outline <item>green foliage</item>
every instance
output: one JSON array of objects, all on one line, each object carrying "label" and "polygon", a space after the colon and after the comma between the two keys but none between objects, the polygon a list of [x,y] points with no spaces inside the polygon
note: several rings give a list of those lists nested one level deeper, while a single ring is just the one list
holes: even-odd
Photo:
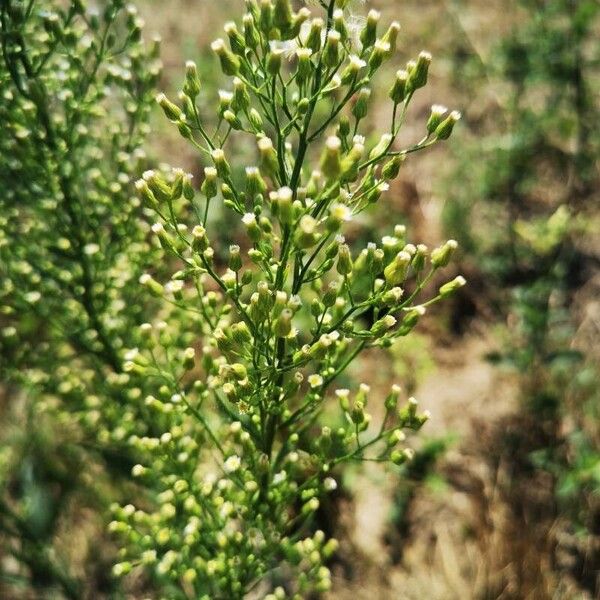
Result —
[{"label": "green foliage", "polygon": [[[370,423],[370,388],[362,383],[356,391],[335,388],[339,415],[325,423],[319,416],[338,379],[362,351],[370,347],[388,347],[398,338],[408,335],[431,305],[452,294],[466,282],[459,276],[425,298],[425,289],[433,275],[448,264],[457,246],[452,240],[433,250],[406,242],[404,225],[396,225],[380,243],[353,249],[342,236],[348,222],[380,201],[408,155],[448,138],[460,115],[434,106],[421,140],[401,150],[395,144],[413,95],[426,84],[431,55],[423,52],[398,73],[390,88],[389,128],[379,137],[361,135],[374,77],[382,63],[392,58],[399,26],[379,31],[379,13],[371,11],[363,28],[356,33],[339,3],[330,0],[316,15],[305,7],[295,12],[287,1],[249,2],[240,27],[231,21],[224,26],[228,42],[218,38],[211,46],[232,89],[207,100],[196,65],[189,61],[177,104],[160,93],[157,104],[207,163],[199,192],[192,187],[192,177],[179,169],[146,171],[135,186],[154,222],[151,232],[176,271],[165,284],[153,272],[142,275],[139,281],[164,304],[160,318],[141,326],[135,345],[124,354],[124,373],[141,378],[152,394],[141,394],[133,406],[138,413],[126,436],[140,461],[132,471],[158,504],[138,501],[115,507],[111,530],[122,539],[122,556],[114,571],[120,576],[143,564],[169,597],[240,598],[253,589],[269,598],[301,597],[330,588],[330,576],[325,564],[337,545],[310,524],[324,494],[337,488],[336,473],[347,463],[371,460],[401,465],[413,456],[403,430],[419,430],[427,418],[413,398],[403,403],[396,385],[385,399],[385,416],[379,424]],[[224,205],[246,235],[227,249],[206,219],[217,202]],[[236,149],[244,137],[256,143],[256,165],[240,164]],[[220,123],[209,133],[204,114],[213,103]]]},{"label": "green foliage", "polygon": [[122,422],[128,420],[126,389],[122,387],[121,347],[131,344],[130,332],[150,306],[140,304],[136,282],[142,268],[152,257],[131,177],[144,163],[143,141],[154,88],[160,68],[157,43],[148,48],[141,42],[141,21],[134,8],[119,1],[104,2],[100,11],[80,3],[2,1],[0,11],[0,117],[2,121],[0,180],[0,370],[8,402],[1,459],[0,527],[4,548],[26,567],[32,584],[43,590],[60,589],[67,597],[80,598],[80,584],[68,572],[65,559],[53,544],[71,496],[86,488],[93,464],[101,457],[115,473],[128,473],[127,458],[116,459],[123,439]]},{"label": "green foliage", "polygon": [[[195,64],[189,61],[178,105],[162,94],[156,98],[163,111],[207,163],[199,192],[180,169],[146,171],[133,187],[132,174],[143,171],[146,161],[142,146],[152,91],[159,75],[158,43],[149,48],[141,41],[141,21],[132,7],[110,0],[97,11],[80,3],[2,1],[0,113],[8,134],[1,139],[0,185],[4,191],[0,221],[2,377],[8,383],[13,419],[32,428],[11,441],[2,454],[1,529],[9,550],[27,569],[31,584],[45,590],[58,589],[67,597],[80,598],[82,588],[57,555],[56,534],[71,493],[101,488],[91,475],[101,464],[116,484],[136,479],[135,504],[114,502],[110,528],[122,544],[115,576],[145,565],[156,590],[167,597],[240,598],[253,589],[269,598],[301,597],[330,588],[326,563],[338,544],[310,524],[324,494],[336,489],[336,474],[343,464],[370,460],[402,464],[413,458],[403,430],[419,430],[428,417],[411,397],[403,403],[396,385],[385,399],[385,418],[375,426],[368,412],[369,386],[330,391],[355,358],[368,347],[386,347],[412,331],[429,307],[465,285],[460,276],[424,297],[432,275],[447,265],[457,246],[453,240],[433,250],[407,243],[404,226],[397,225],[378,243],[355,249],[342,238],[347,222],[379,203],[407,156],[448,138],[461,115],[434,105],[420,141],[399,150],[396,140],[414,94],[426,84],[431,57],[425,51],[399,71],[390,86],[390,125],[378,139],[363,135],[375,72],[394,55],[399,26],[380,29],[378,12],[371,11],[359,32],[345,10],[347,2],[325,2],[316,16],[306,7],[295,12],[286,0],[249,2],[240,28],[232,22],[224,27],[229,44],[217,39],[211,47],[233,87],[213,99],[219,126],[208,134],[202,83]],[[227,249],[207,219],[221,202],[245,236]],[[242,164],[234,146],[245,136],[255,143],[257,166]],[[321,411],[330,396],[339,404],[338,416],[322,423]],[[130,487],[110,491],[116,501]]]}]

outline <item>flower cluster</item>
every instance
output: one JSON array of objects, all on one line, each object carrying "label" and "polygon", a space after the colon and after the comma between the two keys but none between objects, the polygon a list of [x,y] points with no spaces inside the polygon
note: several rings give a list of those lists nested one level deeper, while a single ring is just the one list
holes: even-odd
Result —
[{"label": "flower cluster", "polygon": [[[189,61],[177,103],[161,93],[155,98],[166,116],[200,153],[206,164],[198,191],[191,175],[179,169],[146,171],[136,184],[140,200],[154,216],[151,229],[156,245],[178,270],[166,281],[153,269],[138,279],[151,296],[164,300],[164,314],[138,327],[137,343],[124,354],[124,372],[145,382],[130,407],[141,417],[123,425],[129,445],[141,459],[132,471],[152,497],[115,507],[111,528],[122,540],[121,560],[114,568],[118,576],[144,564],[169,594],[208,598],[241,598],[252,589],[262,590],[269,598],[300,597],[330,588],[330,575],[325,563],[337,545],[312,525],[324,494],[335,489],[339,469],[347,462],[371,460],[401,464],[413,457],[405,432],[419,430],[428,417],[413,398],[405,399],[396,385],[385,398],[376,399],[364,383],[354,391],[340,387],[349,366],[366,348],[387,347],[397,338],[408,335],[430,307],[465,284],[461,276],[428,293],[429,285],[451,260],[458,244],[451,240],[434,249],[409,243],[404,225],[393,226],[380,241],[360,246],[348,237],[348,224],[365,211],[378,209],[407,156],[448,138],[460,115],[436,104],[423,127],[423,138],[406,147],[398,147],[398,135],[413,96],[426,84],[432,56],[424,51],[398,71],[388,87],[390,113],[388,130],[374,136],[366,126],[375,74],[394,56],[400,27],[396,22],[382,30],[378,12],[371,10],[356,38],[350,33],[344,2],[321,2],[322,10],[294,9],[288,0],[248,0],[241,23],[229,22],[211,47],[230,86],[215,99],[217,128],[209,131],[201,80],[195,64]],[[223,203],[239,233],[236,244],[226,245],[209,220],[213,203]],[[240,164],[235,145],[246,139],[254,146],[255,164]],[[384,417],[375,423],[368,409],[380,402]],[[322,417],[329,399],[338,405],[337,416]]]},{"label": "flower cluster", "polygon": [[[115,474],[120,470],[111,455],[122,443],[123,425],[134,417],[126,406],[135,393],[123,368],[122,348],[133,344],[130,333],[152,306],[140,304],[137,279],[155,252],[148,240],[142,205],[135,197],[134,180],[146,161],[142,145],[148,129],[147,122],[160,69],[158,41],[147,45],[140,39],[143,24],[134,7],[117,0],[102,2],[99,9],[80,0],[68,3],[47,0],[32,2],[3,2],[0,8],[0,118],[2,122],[0,178],[1,197],[0,238],[0,369],[10,411],[7,422],[25,417],[23,439],[2,440],[0,511],[0,530],[18,540],[2,546],[16,548],[15,557],[34,573],[48,573],[47,585],[58,583],[69,597],[81,597],[76,584],[62,572],[61,561],[53,549],[39,549],[50,543],[68,494],[79,487],[79,473],[89,473],[99,456],[89,448],[97,448]],[[14,430],[7,425],[1,434],[13,436]],[[47,500],[37,503],[35,494]]]}]

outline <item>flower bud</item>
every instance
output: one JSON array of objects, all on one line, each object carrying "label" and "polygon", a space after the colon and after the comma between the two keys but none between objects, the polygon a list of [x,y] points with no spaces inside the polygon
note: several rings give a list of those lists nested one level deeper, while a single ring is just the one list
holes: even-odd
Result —
[{"label": "flower bud", "polygon": [[398,34],[400,30],[400,25],[397,21],[393,21],[384,35],[382,39],[385,42],[389,44],[389,52],[390,56],[396,51],[397,41]]},{"label": "flower bud", "polygon": [[274,0],[273,17],[273,23],[275,27],[279,29],[283,38],[288,31],[292,22],[292,8],[289,0]]},{"label": "flower bud", "polygon": [[348,38],[348,30],[346,24],[346,18],[343,10],[338,8],[334,11],[332,17],[334,31],[335,30],[340,33],[342,41],[346,41]]},{"label": "flower bud", "polygon": [[373,75],[382,64],[384,60],[390,56],[390,44],[382,40],[377,40],[372,51],[368,61],[369,69],[369,75]]},{"label": "flower bud", "polygon": [[140,197],[148,207],[154,209],[158,208],[158,203],[156,198],[150,189],[146,181],[142,179],[135,182],[136,189]]},{"label": "flower bud", "polygon": [[408,461],[412,460],[414,454],[409,448],[402,450],[395,450],[391,453],[390,458],[393,463],[398,466],[403,464]]},{"label": "flower bud", "polygon": [[358,169],[360,165],[360,161],[364,152],[364,146],[361,144],[355,143],[347,155],[342,161],[341,166],[341,171],[342,175],[341,182],[344,183],[355,181],[358,177]]},{"label": "flower bud", "polygon": [[447,108],[444,106],[435,104],[431,108],[431,112],[426,127],[429,134],[435,133],[435,131],[441,123],[446,112],[447,112]]},{"label": "flower bud", "polygon": [[357,120],[363,119],[367,115],[368,109],[368,102],[370,98],[371,94],[371,90],[366,87],[362,87],[357,96],[356,101],[352,109],[352,113]]},{"label": "flower bud", "polygon": [[370,151],[369,158],[372,159],[377,158],[383,156],[389,149],[392,142],[393,138],[391,134],[383,134],[380,139],[379,143]]},{"label": "flower bud", "polygon": [[275,76],[279,74],[281,67],[282,61],[283,49],[279,48],[271,48],[271,49],[267,57],[267,71],[271,76]]},{"label": "flower bud", "polygon": [[211,157],[217,171],[218,176],[222,179],[228,179],[231,173],[231,167],[226,159],[225,154],[222,149],[216,147],[211,153]]},{"label": "flower bud", "polygon": [[[351,220],[351,212],[348,206],[340,203],[336,203],[331,206],[329,210],[329,215],[326,224],[327,230],[331,232],[337,231],[343,223]],[[332,247],[335,248],[335,252],[337,253],[337,244],[333,244]]]},{"label": "flower bud", "polygon": [[164,93],[161,93],[156,96],[156,101],[162,109],[166,117],[170,120],[175,122],[180,120],[182,118],[183,114],[180,108],[168,99]]},{"label": "flower bud", "polygon": [[281,313],[276,320],[274,326],[274,332],[277,337],[284,338],[290,335],[292,328],[292,318],[293,314],[292,311],[286,308]]},{"label": "flower bud", "polygon": [[367,16],[367,19],[364,27],[360,34],[360,39],[363,49],[371,47],[376,40],[377,34],[377,27],[380,17],[380,13],[375,10],[370,10]]},{"label": "flower bud", "polygon": [[323,174],[329,180],[333,180],[339,177],[341,170],[340,155],[341,143],[340,139],[332,135],[331,137],[327,138],[321,160],[321,170]]},{"label": "flower bud", "polygon": [[400,301],[404,293],[402,288],[396,286],[387,291],[382,298],[383,305],[393,306],[397,305]]},{"label": "flower bud", "polygon": [[290,27],[286,35],[286,39],[290,40],[298,36],[300,33],[302,25],[312,15],[309,9],[303,6],[298,12],[293,15],[292,22]]},{"label": "flower bud", "polygon": [[378,336],[382,335],[396,324],[396,320],[393,316],[388,314],[374,323],[370,329],[370,333],[377,337]]},{"label": "flower bud", "polygon": [[383,270],[384,258],[384,251],[378,248],[373,252],[371,265],[370,272],[372,276],[377,276]]},{"label": "flower bud", "polygon": [[319,193],[321,187],[322,179],[322,174],[320,170],[312,171],[308,182],[306,188],[307,196],[312,198],[316,197]]},{"label": "flower bud", "polygon": [[164,290],[163,286],[159,283],[150,275],[146,273],[141,275],[139,279],[139,283],[144,286],[148,288],[151,293],[155,296],[160,297],[164,294]]},{"label": "flower bud", "polygon": [[223,113],[231,107],[233,99],[233,93],[223,90],[218,90],[219,102],[219,115],[223,116]]},{"label": "flower bud", "polygon": [[366,197],[367,203],[375,203],[380,199],[381,195],[389,190],[389,184],[386,182],[380,182],[374,189],[367,193]]},{"label": "flower bud", "polygon": [[183,356],[183,363],[184,369],[189,370],[193,369],[195,364],[195,351],[193,347],[189,347],[184,350]]},{"label": "flower bud", "polygon": [[258,139],[258,147],[261,160],[261,165],[264,169],[265,172],[271,176],[276,176],[278,172],[279,166],[277,157],[277,153],[273,146],[273,143],[270,138],[265,136]]},{"label": "flower bud", "polygon": [[183,89],[187,96],[188,96],[193,100],[198,94],[200,90],[201,86],[199,76],[198,76],[196,63],[190,60],[188,60],[185,65],[186,69],[186,73],[184,87]]},{"label": "flower bud", "polygon": [[191,139],[192,135],[191,128],[187,124],[185,120],[185,115],[182,115],[182,118],[176,122],[178,130],[181,136],[186,139]]},{"label": "flower bud", "polygon": [[340,61],[340,48],[341,36],[339,32],[331,29],[328,33],[327,38],[323,52],[323,63],[326,67],[335,68]]},{"label": "flower bud", "polygon": [[406,252],[400,251],[388,266],[384,270],[384,276],[386,281],[389,286],[395,286],[402,282],[406,277],[410,263],[412,257]]},{"label": "flower bud", "polygon": [[256,217],[253,213],[247,213],[242,217],[242,221],[251,240],[256,243],[260,240],[262,236],[262,232],[257,222]]},{"label": "flower bud", "polygon": [[431,253],[431,263],[434,268],[439,268],[447,266],[456,250],[459,244],[454,240],[448,240],[444,245],[435,249]]},{"label": "flower bud", "polygon": [[452,111],[448,117],[443,121],[438,126],[435,131],[435,136],[440,140],[445,140],[449,138],[452,132],[455,125],[461,118],[461,113],[457,111]]},{"label": "flower bud", "polygon": [[392,180],[396,178],[399,174],[400,168],[406,157],[406,155],[402,154],[396,154],[382,169],[382,177],[387,180]]},{"label": "flower bud", "polygon": [[344,85],[348,85],[355,80],[358,76],[361,70],[365,67],[367,63],[358,56],[354,55],[351,55],[348,60],[348,63],[344,69],[341,75],[341,83]]},{"label": "flower bud", "polygon": [[238,73],[240,66],[239,58],[226,48],[223,40],[219,38],[211,44],[211,48],[219,58],[221,68],[224,74],[232,77]]},{"label": "flower bud", "polygon": [[233,130],[239,131],[243,129],[243,126],[240,119],[236,116],[234,112],[230,110],[226,110],[223,115],[223,117],[225,120]]},{"label": "flower bud", "polygon": [[229,39],[231,49],[233,53],[239,56],[243,56],[245,52],[245,42],[244,38],[237,28],[236,24],[233,21],[225,23],[224,30],[227,35]]},{"label": "flower bud", "polygon": [[455,279],[441,286],[439,290],[440,297],[447,297],[451,295],[466,284],[465,278],[461,276],[457,276]]},{"label": "flower bud", "polygon": [[296,56],[298,61],[296,74],[296,78],[298,85],[301,85],[309,79],[313,71],[313,65],[310,59],[313,52],[308,48],[298,48],[296,51]]},{"label": "flower bud", "polygon": [[293,213],[293,207],[292,203],[293,193],[289,187],[284,187],[279,189],[276,195],[276,198],[278,210],[278,217],[280,222],[283,226],[290,225],[293,221],[294,214]]},{"label": "flower bud", "polygon": [[243,18],[244,40],[247,46],[253,49],[257,48],[260,43],[260,37],[255,24],[254,18],[252,14],[247,13]]},{"label": "flower bud", "polygon": [[428,72],[432,57],[430,53],[425,51],[421,51],[414,67],[410,72],[408,85],[411,91],[418,89],[426,85],[428,76]]},{"label": "flower bud", "polygon": [[397,404],[401,390],[401,388],[397,385],[393,385],[390,392],[384,401],[384,405],[387,411],[396,411]]},{"label": "flower bud", "polygon": [[252,201],[258,194],[264,194],[267,188],[266,184],[260,173],[260,170],[256,167],[246,167],[245,171],[246,175],[246,185],[245,189],[247,197]]},{"label": "flower bud", "polygon": [[355,401],[352,409],[350,414],[352,422],[359,425],[365,420],[365,416],[364,407],[363,403],[359,401]]},{"label": "flower bud", "polygon": [[406,312],[401,324],[397,330],[397,334],[400,336],[404,336],[408,334],[417,324],[419,320],[425,313],[425,307],[419,306]]},{"label": "flower bud", "polygon": [[321,49],[322,34],[324,23],[321,18],[316,18],[311,21],[310,29],[304,46],[312,50],[313,54],[315,54]]},{"label": "flower bud", "polygon": [[194,189],[192,185],[192,175],[186,173],[183,178],[182,185],[182,191],[183,195],[186,200],[192,200],[195,194]]},{"label": "flower bud", "polygon": [[347,244],[341,244],[339,248],[337,266],[337,271],[340,275],[344,276],[348,276],[352,272],[353,266],[352,260],[349,248]]},{"label": "flower bud", "polygon": [[405,98],[407,90],[407,85],[409,77],[409,73],[405,70],[400,70],[396,72],[396,76],[393,84],[389,91],[389,96],[393,101],[396,104],[403,102]]},{"label": "flower bud", "polygon": [[208,200],[210,200],[217,195],[218,190],[217,179],[218,174],[216,168],[212,167],[206,167],[204,170],[204,180],[201,186],[201,190]]},{"label": "flower bud", "polygon": [[244,321],[231,325],[231,337],[234,342],[239,345],[244,346],[252,341],[252,336],[249,329],[247,325]]},{"label": "flower bud", "polygon": [[331,281],[328,286],[322,297],[323,304],[327,307],[332,307],[335,303],[339,295],[340,291],[340,284],[336,281]]},{"label": "flower bud", "polygon": [[263,120],[259,112],[254,108],[250,108],[248,115],[248,119],[255,132],[263,132]]},{"label": "flower bud", "polygon": [[167,202],[171,200],[171,188],[162,176],[158,173],[152,170],[143,172],[143,178],[156,198],[163,202]]},{"label": "flower bud", "polygon": [[309,515],[317,511],[319,507],[320,503],[317,498],[312,498],[303,505],[301,511],[304,516]]},{"label": "flower bud", "polygon": [[229,267],[232,271],[237,272],[241,269],[242,265],[242,261],[240,253],[240,247],[237,245],[231,245],[229,248]]},{"label": "flower bud", "polygon": [[237,77],[235,77],[233,81],[234,90],[231,104],[231,108],[234,112],[241,111],[245,111],[249,108],[250,104],[250,99],[246,84],[242,80]]},{"label": "flower bud", "polygon": [[200,225],[196,225],[192,230],[192,234],[193,238],[192,243],[192,249],[197,252],[201,253],[207,250],[209,246],[209,241],[207,237],[205,228]]},{"label": "flower bud", "polygon": [[279,290],[275,293],[275,297],[272,310],[273,316],[278,316],[281,312],[286,306],[288,302],[288,294],[284,291]]},{"label": "flower bud", "polygon": [[267,36],[270,34],[271,29],[273,25],[273,9],[272,5],[271,0],[261,0],[260,6],[259,21],[259,25],[263,33]]}]

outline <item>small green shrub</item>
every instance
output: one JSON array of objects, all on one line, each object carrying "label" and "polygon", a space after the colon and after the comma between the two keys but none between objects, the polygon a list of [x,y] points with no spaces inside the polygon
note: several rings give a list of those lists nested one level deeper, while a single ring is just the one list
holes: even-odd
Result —
[{"label": "small green shrub", "polygon": [[[386,416],[376,427],[367,411],[369,388],[334,390],[341,411],[338,421],[319,423],[319,416],[329,391],[364,348],[389,346],[396,338],[408,335],[429,307],[465,284],[460,276],[426,299],[422,294],[433,273],[448,263],[456,245],[453,240],[432,251],[406,242],[404,226],[396,225],[382,241],[358,250],[343,239],[344,224],[385,201],[384,195],[407,155],[447,138],[460,115],[435,106],[419,142],[398,151],[396,141],[413,95],[425,85],[431,57],[425,52],[398,72],[390,88],[390,124],[381,137],[361,135],[375,73],[394,54],[398,24],[378,34],[379,13],[371,11],[362,30],[354,32],[340,2],[321,3],[321,14],[313,15],[307,7],[294,12],[287,1],[248,2],[241,28],[232,22],[225,25],[228,43],[218,38],[211,46],[225,75],[231,78],[232,91],[219,92],[219,127],[207,132],[201,115],[213,101],[204,97],[196,66],[189,61],[178,104],[161,94],[156,98],[165,114],[208,162],[199,194],[193,189],[191,177],[182,171],[147,171],[137,184],[140,196],[157,221],[151,227],[166,255],[180,267],[165,285],[148,273],[140,279],[150,292],[170,303],[172,312],[164,321],[141,325],[138,346],[128,353],[125,370],[154,383],[155,393],[140,399],[143,428],[132,427],[129,440],[142,459],[133,471],[159,501],[156,509],[139,502],[115,508],[111,529],[123,539],[123,557],[114,572],[124,574],[140,563],[149,567],[171,597],[240,598],[254,589],[270,597],[301,597],[330,588],[330,576],[325,564],[336,544],[309,526],[323,494],[336,488],[336,472],[346,462],[368,460],[403,463],[413,455],[404,445],[404,429],[418,430],[426,419],[412,399],[400,405],[396,386],[385,400]],[[222,202],[245,233],[238,245],[221,248],[218,231],[210,231],[207,216],[216,202]],[[238,164],[235,146],[248,135],[258,149],[256,166]]]},{"label": "small green shrub", "polygon": [[[364,349],[387,346],[411,332],[428,308],[465,285],[461,276],[427,293],[433,275],[449,263],[457,245],[452,240],[433,250],[407,242],[404,225],[391,226],[380,242],[357,248],[342,237],[348,222],[378,208],[407,156],[448,138],[461,115],[434,105],[419,142],[399,148],[398,136],[414,94],[426,84],[431,57],[425,51],[399,71],[389,86],[389,123],[381,135],[371,134],[367,119],[371,90],[379,67],[394,56],[399,25],[382,30],[375,10],[357,30],[345,1],[316,2],[315,15],[306,6],[295,11],[287,0],[248,0],[241,26],[229,22],[212,48],[232,87],[206,99],[195,63],[189,62],[178,104],[161,94],[156,98],[168,118],[197,150],[206,167],[199,191],[188,174],[178,169],[146,170],[132,195],[131,175],[146,168],[141,146],[151,91],[158,75],[157,53],[140,42],[140,23],[133,9],[111,0],[98,15],[79,4],[2,2],[1,114],[11,134],[0,142],[9,159],[0,166],[0,182],[6,191],[2,215],[2,331],[3,373],[26,395],[30,413],[48,416],[74,452],[83,474],[100,461],[119,481],[138,480],[131,503],[119,501],[127,491],[115,491],[110,530],[122,544],[114,575],[145,567],[154,589],[165,598],[241,598],[253,592],[268,598],[303,598],[331,587],[326,564],[338,545],[312,524],[323,495],[335,489],[338,471],[349,462],[373,461],[403,464],[413,456],[404,430],[418,431],[427,418],[412,398],[403,401],[396,385],[384,399],[385,417],[375,424],[367,411],[370,388],[335,389],[338,381]],[[231,234],[212,229],[208,218],[218,202],[229,210]],[[329,398],[339,405],[338,417],[325,420],[320,413]],[[257,162],[250,166],[239,159],[249,139]],[[216,106],[218,126],[210,133],[203,116]],[[75,598],[79,592],[55,577],[65,594]],[[3,460],[7,483],[16,457]],[[240,243],[223,248],[224,237],[236,238]]]}]

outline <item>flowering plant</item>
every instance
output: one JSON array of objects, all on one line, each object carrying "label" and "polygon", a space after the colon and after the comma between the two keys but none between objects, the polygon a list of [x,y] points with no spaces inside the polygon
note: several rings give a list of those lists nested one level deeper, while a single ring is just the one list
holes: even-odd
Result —
[{"label": "flowering plant", "polygon": [[45,590],[58,589],[69,598],[81,598],[81,585],[55,541],[75,495],[93,487],[96,498],[104,496],[93,474],[101,462],[117,479],[131,467],[123,441],[124,425],[133,414],[126,409],[131,381],[123,372],[122,347],[131,345],[130,332],[153,307],[139,303],[138,277],[155,251],[149,243],[140,202],[135,199],[134,176],[146,164],[142,145],[160,68],[158,43],[144,44],[141,34],[143,24],[134,7],[119,0],[106,0],[99,9],[80,0],[70,2],[13,0],[0,2],[0,118],[2,122],[0,174],[0,371],[4,404],[0,467],[0,547],[18,561],[17,582],[24,574],[32,584]]},{"label": "flowering plant", "polygon": [[[170,598],[240,598],[252,593],[269,598],[300,598],[331,587],[327,562],[338,544],[313,525],[322,497],[335,489],[342,465],[366,460],[402,464],[413,456],[404,432],[419,430],[429,415],[395,385],[381,402],[383,418],[374,424],[367,406],[377,401],[364,382],[351,391],[341,386],[347,369],[366,348],[385,348],[411,331],[430,307],[465,284],[460,276],[428,294],[428,286],[451,259],[457,245],[452,239],[434,250],[408,242],[404,225],[393,226],[379,242],[360,247],[348,235],[350,222],[379,207],[407,157],[449,137],[460,115],[434,105],[420,140],[403,148],[397,140],[413,96],[426,84],[431,57],[426,51],[397,72],[389,87],[390,123],[379,136],[367,127],[374,77],[395,53],[399,24],[380,31],[379,14],[372,9],[358,30],[347,12],[348,1],[331,0],[295,10],[288,0],[248,0],[241,24],[230,22],[212,48],[231,89],[219,91],[215,130],[210,133],[201,81],[195,64],[189,61],[178,103],[158,95],[163,112],[206,163],[199,191],[191,175],[179,169],[146,170],[133,188],[131,175],[145,164],[142,143],[151,90],[158,74],[157,48],[146,49],[140,40],[141,22],[132,8],[112,0],[97,14],[75,1],[66,8],[47,3],[2,2],[2,113],[12,135],[0,140],[8,159],[0,167],[6,206],[1,222],[3,329],[4,374],[27,390],[38,414],[51,413],[77,451],[79,469],[99,454],[111,470],[126,465],[137,482],[134,502],[113,503],[110,528],[122,545],[113,573],[118,576],[144,565],[160,592]],[[211,220],[215,203],[222,203],[238,230],[229,236],[216,231]],[[12,526],[23,522],[11,501],[3,504]],[[69,596],[79,593],[64,576],[61,584]],[[250,165],[240,157],[251,153],[256,159]],[[338,412],[323,411],[334,400]],[[3,470],[14,461],[3,456]]]},{"label": "flowering plant", "polygon": [[[371,460],[401,464],[411,458],[404,430],[418,430],[427,418],[412,398],[402,402],[400,388],[395,385],[384,400],[385,416],[376,425],[367,411],[370,388],[363,383],[354,392],[335,385],[363,349],[388,346],[397,338],[408,335],[429,307],[465,284],[459,276],[425,299],[425,289],[435,272],[447,265],[457,245],[452,240],[431,251],[407,242],[405,227],[398,224],[378,243],[355,249],[343,237],[349,221],[380,204],[407,156],[448,138],[460,115],[434,105],[420,142],[397,149],[398,135],[413,96],[426,84],[431,57],[426,51],[397,72],[389,90],[391,123],[379,138],[365,132],[374,75],[394,55],[399,27],[395,22],[379,33],[379,13],[371,10],[356,40],[344,9],[347,2],[320,2],[321,15],[304,7],[295,12],[288,0],[247,0],[241,27],[231,21],[224,26],[226,38],[213,41],[212,48],[232,88],[219,92],[217,130],[209,132],[203,117],[202,87],[195,63],[189,61],[178,103],[160,93],[156,102],[207,163],[199,192],[194,189],[191,176],[179,169],[146,172],[136,185],[140,197],[155,220],[152,230],[164,252],[179,268],[164,285],[148,272],[139,281],[170,307],[162,319],[140,326],[138,346],[128,352],[125,370],[154,386],[155,392],[139,399],[144,427],[128,439],[142,460],[132,471],[159,501],[155,509],[140,503],[115,507],[111,529],[123,539],[122,559],[114,571],[123,575],[139,564],[147,565],[173,597],[241,598],[254,589],[270,598],[300,597],[330,588],[330,574],[325,565],[337,543],[309,525],[323,495],[336,488],[336,472],[347,462]],[[218,231],[210,231],[211,204],[221,201],[244,232],[239,243],[223,249]],[[244,135],[255,142],[257,164],[239,164]],[[329,395],[338,399],[339,417],[325,423],[319,419]]]}]

